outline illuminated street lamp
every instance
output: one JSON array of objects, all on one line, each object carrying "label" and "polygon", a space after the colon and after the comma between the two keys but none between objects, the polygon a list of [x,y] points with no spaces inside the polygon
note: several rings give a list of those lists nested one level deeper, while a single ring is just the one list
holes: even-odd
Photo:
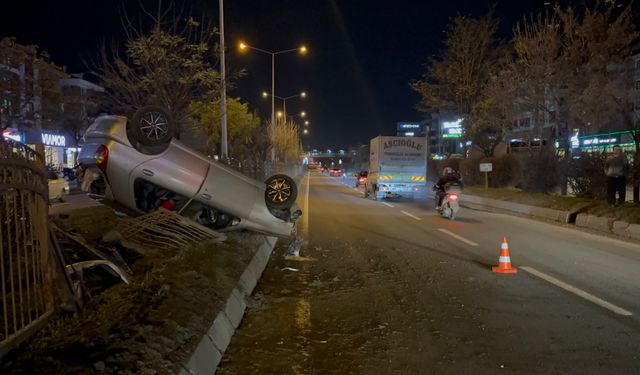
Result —
[{"label": "illuminated street lamp", "polygon": [[[275,110],[275,56],[281,54],[292,52],[296,52],[305,55],[308,51],[307,47],[303,45],[297,48],[290,49],[273,52],[258,48],[241,41],[238,45],[240,51],[246,51],[250,49],[270,55],[271,55],[271,63],[272,67],[271,72],[271,78],[272,82],[271,89],[271,120],[272,126],[276,127],[275,115],[276,117]],[[275,145],[275,127],[271,134],[271,139],[272,145]],[[275,161],[275,147],[272,147],[271,157],[272,161]]]},{"label": "illuminated street lamp", "polygon": [[287,115],[288,118],[292,118],[299,117],[303,118],[307,115],[305,111],[303,111],[297,114],[291,115]]},{"label": "illuminated street lamp", "polygon": [[304,135],[308,134],[308,129],[304,129],[303,132],[303,134],[306,134]]},{"label": "illuminated street lamp", "polygon": [[[302,91],[300,94],[288,96],[286,97],[274,96],[274,97],[283,101],[283,111],[285,118],[286,116],[286,101],[289,99],[301,97],[299,98],[306,98],[307,96],[306,92]],[[262,92],[262,97],[266,98],[267,97],[272,96],[265,91]]]},{"label": "illuminated street lamp", "polygon": [[307,124],[308,126],[310,122],[307,120],[305,120],[304,123],[305,127]]}]

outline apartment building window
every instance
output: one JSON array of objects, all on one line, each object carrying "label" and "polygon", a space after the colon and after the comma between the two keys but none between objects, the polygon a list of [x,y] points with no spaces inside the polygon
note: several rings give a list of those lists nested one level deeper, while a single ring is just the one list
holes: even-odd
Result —
[{"label": "apartment building window", "polygon": [[638,81],[635,81],[635,90],[640,90],[640,80],[636,80]]},{"label": "apartment building window", "polygon": [[531,118],[527,117],[529,118],[524,118],[519,120],[519,128],[527,129],[530,128],[531,124]]}]

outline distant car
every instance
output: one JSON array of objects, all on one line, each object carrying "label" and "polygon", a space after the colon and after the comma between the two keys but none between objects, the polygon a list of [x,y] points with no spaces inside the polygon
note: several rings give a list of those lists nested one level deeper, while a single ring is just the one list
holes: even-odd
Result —
[{"label": "distant car", "polygon": [[344,173],[343,169],[339,168],[330,168],[329,171],[329,175],[332,176],[336,177],[340,177],[344,175]]},{"label": "distant car", "polygon": [[63,201],[70,191],[69,184],[67,180],[58,176],[55,172],[51,170],[47,170],[48,185],[49,195],[49,200],[56,200]]},{"label": "distant car", "polygon": [[367,171],[362,171],[356,174],[356,182],[355,186],[357,187],[362,186],[366,186],[366,184],[368,173]]},{"label": "distant car", "polygon": [[107,199],[140,214],[153,211],[160,207],[177,212],[215,230],[247,229],[266,234],[289,238],[293,236],[295,220],[302,214],[295,206],[297,186],[289,176],[279,174],[271,177],[265,182],[257,181],[242,174],[193,150],[174,138],[176,126],[164,108],[149,106],[140,109],[129,119],[122,116],[101,116],[85,131],[85,142],[78,159],[89,171],[97,172],[101,177],[91,179],[91,186],[84,189],[99,193]]}]

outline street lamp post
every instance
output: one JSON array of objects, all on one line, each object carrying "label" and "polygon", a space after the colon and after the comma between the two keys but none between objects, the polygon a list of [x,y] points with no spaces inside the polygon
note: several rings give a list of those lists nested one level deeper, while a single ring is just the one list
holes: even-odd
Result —
[{"label": "street lamp post", "polygon": [[221,92],[220,109],[221,115],[220,119],[221,123],[221,156],[223,161],[226,162],[228,158],[227,128],[227,116],[226,93],[226,81],[224,39],[224,9],[223,0],[219,0],[220,31],[220,65],[221,87]]},{"label": "street lamp post", "polygon": [[274,52],[254,47],[243,42],[239,42],[239,49],[242,51],[250,49],[267,54],[271,55],[271,78],[272,82],[271,87],[271,126],[273,127],[271,136],[272,148],[271,157],[272,161],[275,161],[275,128],[276,124],[275,113],[275,56],[281,54],[292,52],[298,52],[302,54],[306,54],[307,50],[306,46],[301,46],[297,48],[290,49]]}]

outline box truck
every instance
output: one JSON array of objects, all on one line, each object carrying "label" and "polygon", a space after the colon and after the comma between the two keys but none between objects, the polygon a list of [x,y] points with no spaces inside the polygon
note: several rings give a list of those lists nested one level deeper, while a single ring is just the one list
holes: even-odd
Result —
[{"label": "box truck", "polygon": [[416,194],[423,193],[426,186],[427,150],[425,137],[378,136],[370,141],[370,162],[369,171],[365,188],[365,196],[375,199],[403,197],[413,199]]}]

